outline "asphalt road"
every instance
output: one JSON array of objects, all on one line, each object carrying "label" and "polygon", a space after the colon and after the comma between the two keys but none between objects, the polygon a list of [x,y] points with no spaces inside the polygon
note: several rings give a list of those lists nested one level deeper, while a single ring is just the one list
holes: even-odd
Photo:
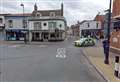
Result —
[{"label": "asphalt road", "polygon": [[[82,49],[81,48],[77,48],[72,45],[73,40],[70,39],[63,42],[49,43],[45,43],[42,45],[18,45],[20,44],[14,45],[8,45],[6,44],[0,45],[0,70],[1,72],[0,77],[0,82],[105,82],[104,80],[89,63],[82,53]],[[64,48],[64,52],[62,56],[57,56],[58,54],[62,54],[62,51],[61,53],[57,53],[57,49],[61,49],[59,48]]]}]

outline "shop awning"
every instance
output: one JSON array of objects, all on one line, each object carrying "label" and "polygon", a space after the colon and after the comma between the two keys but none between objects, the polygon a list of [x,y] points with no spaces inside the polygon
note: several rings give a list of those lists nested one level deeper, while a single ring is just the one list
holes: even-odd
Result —
[{"label": "shop awning", "polygon": [[6,29],[7,32],[19,32],[24,31],[28,31],[28,29]]}]

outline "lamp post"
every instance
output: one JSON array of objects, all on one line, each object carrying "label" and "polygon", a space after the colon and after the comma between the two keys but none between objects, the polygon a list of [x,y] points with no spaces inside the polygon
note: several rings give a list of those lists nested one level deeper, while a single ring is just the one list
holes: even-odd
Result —
[{"label": "lamp post", "polygon": [[[23,27],[25,31],[25,21],[24,10],[24,4],[19,5],[23,7]],[[27,43],[26,38],[26,33],[24,31],[24,39],[25,45]]]},{"label": "lamp post", "polygon": [[111,21],[111,12],[112,0],[110,0],[108,12],[108,23],[107,27],[108,25],[107,30],[107,45],[106,43],[107,49],[106,48],[107,53],[105,55],[105,59],[104,63],[107,64],[109,64],[109,56],[110,44],[110,33]]}]

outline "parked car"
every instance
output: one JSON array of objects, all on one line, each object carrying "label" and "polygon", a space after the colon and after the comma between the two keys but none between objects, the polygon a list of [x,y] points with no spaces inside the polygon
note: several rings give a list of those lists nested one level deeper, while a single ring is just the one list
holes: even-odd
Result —
[{"label": "parked car", "polygon": [[83,47],[90,46],[94,46],[95,44],[95,39],[91,38],[81,38],[78,40],[74,41],[74,45],[78,47]]}]

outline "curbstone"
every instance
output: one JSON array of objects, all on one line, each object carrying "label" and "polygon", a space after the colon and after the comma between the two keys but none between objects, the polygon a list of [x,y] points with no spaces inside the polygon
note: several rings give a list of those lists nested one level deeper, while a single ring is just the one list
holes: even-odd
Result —
[{"label": "curbstone", "polygon": [[109,77],[106,77],[102,71],[92,63],[92,62],[87,55],[88,54],[84,51],[86,50],[82,50],[82,52],[85,57],[88,61],[93,67],[100,75],[106,82],[112,82],[107,78]]}]

